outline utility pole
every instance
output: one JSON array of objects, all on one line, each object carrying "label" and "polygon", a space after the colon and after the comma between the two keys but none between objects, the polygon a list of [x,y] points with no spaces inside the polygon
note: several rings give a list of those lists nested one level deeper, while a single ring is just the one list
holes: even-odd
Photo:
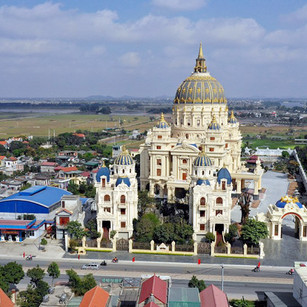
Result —
[{"label": "utility pole", "polygon": [[222,280],[221,283],[222,281],[221,290],[224,291],[224,266],[222,263],[221,267],[222,271],[221,275],[222,273]]}]

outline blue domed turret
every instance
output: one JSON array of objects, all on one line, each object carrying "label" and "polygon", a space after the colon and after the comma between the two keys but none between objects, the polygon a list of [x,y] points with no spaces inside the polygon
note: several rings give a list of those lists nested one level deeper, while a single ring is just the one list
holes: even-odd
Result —
[{"label": "blue domed turret", "polygon": [[116,184],[115,185],[117,186],[122,183],[126,184],[129,188],[131,185],[130,181],[128,177],[118,177],[116,181]]},{"label": "blue domed turret", "polygon": [[224,167],[220,169],[217,175],[217,180],[220,185],[222,179],[226,179],[227,180],[227,184],[231,184],[232,180],[230,173],[227,168]]},{"label": "blue domed turret", "polygon": [[106,176],[107,178],[107,182],[109,182],[110,178],[110,171],[108,167],[106,167],[104,161],[103,164],[101,168],[100,167],[96,175],[96,180],[97,182],[101,182],[101,176]]},{"label": "blue domed turret", "polygon": [[238,123],[237,122],[237,120],[235,116],[234,117],[234,113],[235,112],[231,111],[231,115],[229,119],[229,123],[234,124]]},{"label": "blue domed turret", "polygon": [[122,151],[119,156],[115,159],[114,164],[119,165],[131,165],[133,164],[133,160],[125,146],[123,144]]},{"label": "blue domed turret", "polygon": [[283,208],[286,206],[284,205],[290,204],[294,204],[298,206],[298,207],[302,209],[303,207],[303,206],[299,201],[297,197],[291,197],[287,195],[286,195],[276,202],[276,206],[279,208]]},{"label": "blue domed turret", "polygon": [[220,130],[220,126],[217,122],[215,116],[216,115],[212,115],[212,120],[208,127],[209,130]]},{"label": "blue domed turret", "polygon": [[159,128],[166,129],[164,128],[169,128],[169,126],[167,122],[166,122],[164,118],[164,114],[162,113],[161,112],[161,117],[159,122],[158,123],[156,127]]},{"label": "blue domed turret", "polygon": [[202,150],[196,159],[194,161],[193,165],[196,166],[212,166],[212,162],[210,158],[205,154],[204,148],[204,146]]},{"label": "blue domed turret", "polygon": [[197,185],[201,185],[204,184],[210,186],[210,183],[208,179],[204,178],[202,179],[198,179],[196,183]]}]

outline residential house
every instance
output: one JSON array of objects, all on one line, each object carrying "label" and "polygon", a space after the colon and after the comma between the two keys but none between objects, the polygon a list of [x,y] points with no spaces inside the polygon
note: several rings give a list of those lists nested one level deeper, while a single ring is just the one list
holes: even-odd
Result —
[{"label": "residential house", "polygon": [[0,287],[0,307],[14,307],[14,303],[11,300]]},{"label": "residential house", "polygon": [[142,284],[139,297],[137,306],[148,306],[149,303],[154,303],[158,306],[167,306],[167,297],[168,283],[157,276],[153,275],[152,277],[144,281]]},{"label": "residential house", "polygon": [[59,167],[54,169],[57,170],[58,170],[57,178],[62,179],[72,179],[79,176],[82,172],[78,170],[78,168],[74,166],[72,167]]},{"label": "residential house", "polygon": [[6,150],[7,148],[8,150],[9,145],[7,141],[0,141],[0,145],[4,146]]},{"label": "residential house", "polygon": [[79,306],[80,307],[103,307],[107,306],[109,298],[109,293],[100,287],[98,286],[97,286],[86,292]]},{"label": "residential house", "polygon": [[72,221],[78,221],[82,226],[84,223],[85,212],[82,211],[82,200],[81,200],[79,195],[64,195],[61,199],[61,208],[57,211],[55,215],[56,219],[56,235],[57,239],[63,239],[65,236],[67,230],[66,229],[67,223],[71,222]]},{"label": "residential house", "polygon": [[45,161],[41,163],[40,168],[41,173],[51,173],[55,172],[55,168],[59,165],[55,162],[49,162]]},{"label": "residential house", "polygon": [[201,290],[200,295],[201,307],[229,307],[229,305],[227,297],[225,293],[213,284],[208,287],[202,291]]},{"label": "residential house", "polygon": [[4,167],[5,166],[5,162],[6,156],[0,156],[0,167]]}]

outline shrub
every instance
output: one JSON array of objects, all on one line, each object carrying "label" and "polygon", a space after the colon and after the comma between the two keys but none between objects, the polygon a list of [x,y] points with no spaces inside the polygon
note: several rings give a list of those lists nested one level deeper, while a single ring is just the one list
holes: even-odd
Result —
[{"label": "shrub", "polygon": [[205,235],[206,240],[211,243],[212,242],[215,240],[215,235],[211,232],[207,232]]},{"label": "shrub", "polygon": [[47,246],[47,240],[44,238],[42,238],[40,244],[45,246],[46,244]]}]

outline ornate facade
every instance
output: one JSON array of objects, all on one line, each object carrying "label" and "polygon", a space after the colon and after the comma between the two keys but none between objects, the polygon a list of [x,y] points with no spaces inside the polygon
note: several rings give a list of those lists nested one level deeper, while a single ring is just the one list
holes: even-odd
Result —
[{"label": "ornate facade", "polygon": [[[156,126],[148,132],[145,143],[141,145],[141,172],[140,179],[141,189],[149,189],[149,195],[183,203],[189,204],[190,221],[193,225],[196,236],[218,229],[226,232],[230,223],[231,199],[231,194],[240,194],[245,185],[246,180],[254,182],[254,196],[256,198],[261,187],[261,177],[263,172],[259,164],[254,173],[249,173],[240,161],[241,149],[241,135],[238,122],[233,113],[229,114],[223,87],[207,70],[201,44],[193,74],[182,82],[176,93],[172,110],[172,126],[167,122],[162,114],[160,120]],[[221,171],[225,176],[218,177]]]},{"label": "ornate facade", "polygon": [[97,230],[102,233],[103,238],[109,238],[110,231],[115,230],[117,239],[123,238],[127,239],[131,237],[133,232],[133,219],[137,217],[138,187],[135,170],[135,163],[126,148],[123,146],[121,154],[115,159],[114,164],[109,168],[104,165],[98,170],[95,181],[97,210]]}]

